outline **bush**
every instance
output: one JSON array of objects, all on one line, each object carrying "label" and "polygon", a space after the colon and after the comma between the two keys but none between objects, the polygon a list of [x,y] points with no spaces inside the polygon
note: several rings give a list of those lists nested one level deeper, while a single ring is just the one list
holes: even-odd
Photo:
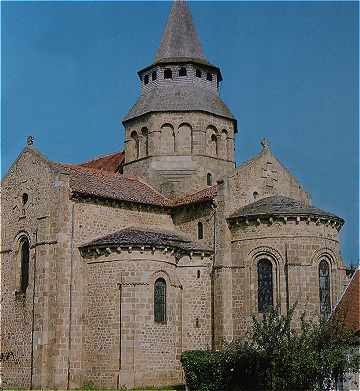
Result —
[{"label": "bush", "polygon": [[186,382],[190,390],[203,391],[217,391],[226,390],[225,386],[227,382],[226,373],[227,375],[227,365],[225,356],[222,352],[202,351],[189,351],[183,353],[181,357],[181,362],[184,370]]},{"label": "bush", "polygon": [[236,341],[226,346],[221,352],[199,351],[192,351],[183,353],[181,360],[185,374],[186,382],[191,391],[251,391],[255,390],[268,391],[296,391],[301,390],[314,391],[319,390],[324,391],[334,389],[336,381],[344,376],[348,372],[355,372],[359,370],[359,335],[344,328],[342,323],[338,321],[321,319],[317,322],[307,322],[302,319],[300,329],[296,332],[291,328],[291,324],[294,308],[286,315],[282,315],[275,309],[269,313],[261,320],[253,318],[252,330],[247,341]]}]

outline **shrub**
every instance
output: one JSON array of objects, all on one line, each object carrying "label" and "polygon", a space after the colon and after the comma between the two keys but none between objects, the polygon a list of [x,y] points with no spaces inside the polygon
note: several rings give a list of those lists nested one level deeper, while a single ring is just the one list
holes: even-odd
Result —
[{"label": "shrub", "polygon": [[300,330],[295,331],[291,328],[294,306],[287,315],[281,315],[276,308],[259,320],[253,317],[253,326],[247,341],[236,341],[226,346],[221,352],[193,351],[183,353],[181,361],[184,369],[186,382],[191,391],[251,391],[255,390],[268,391],[296,391],[300,390],[315,391],[319,390],[324,391],[334,389],[336,381],[344,376],[348,372],[354,372],[359,370],[360,363],[359,356],[359,335],[344,328],[341,321],[320,319],[316,322],[307,322],[302,318]]},{"label": "shrub", "polygon": [[181,362],[184,370],[186,382],[190,390],[203,391],[219,391],[224,390],[228,379],[226,378],[227,370],[227,363],[223,352],[201,351],[189,351],[183,353],[181,357]]}]

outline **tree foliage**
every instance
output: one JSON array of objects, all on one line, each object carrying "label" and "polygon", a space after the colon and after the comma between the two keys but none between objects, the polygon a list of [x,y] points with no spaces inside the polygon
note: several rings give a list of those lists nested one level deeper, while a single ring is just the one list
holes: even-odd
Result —
[{"label": "tree foliage", "polygon": [[204,391],[250,391],[254,390],[269,391],[295,391],[299,390],[314,391],[325,391],[333,389],[337,380],[343,378],[347,373],[359,371],[359,335],[344,328],[342,320],[327,320],[322,318],[315,321],[306,321],[303,316],[297,331],[292,328],[294,308],[286,315],[282,315],[275,308],[260,320],[254,316],[251,330],[247,339],[242,341],[236,341],[229,344],[220,352],[185,352],[182,357],[182,362],[187,383],[191,390]]}]

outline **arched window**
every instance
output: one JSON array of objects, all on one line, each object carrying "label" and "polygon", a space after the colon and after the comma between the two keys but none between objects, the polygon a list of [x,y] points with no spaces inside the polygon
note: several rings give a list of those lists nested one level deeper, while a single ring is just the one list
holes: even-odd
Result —
[{"label": "arched window", "polygon": [[325,259],[321,259],[319,266],[319,287],[320,309],[320,313],[324,315],[329,315],[331,311],[330,298],[330,271],[328,262]]},{"label": "arched window", "polygon": [[190,125],[185,123],[180,125],[177,131],[176,136],[176,152],[179,154],[186,155],[190,155],[192,151],[192,129]]},{"label": "arched window", "polygon": [[207,185],[210,186],[212,185],[212,175],[213,174],[209,173],[207,175]]},{"label": "arched window", "polygon": [[24,207],[26,203],[27,203],[28,199],[29,198],[27,193],[23,193],[22,196],[22,203]]},{"label": "arched window", "polygon": [[141,131],[141,146],[140,157],[144,157],[148,156],[149,152],[148,149],[148,130],[145,126]]},{"label": "arched window", "polygon": [[154,71],[152,73],[152,79],[153,81],[157,79],[157,73],[158,72]]},{"label": "arched window", "polygon": [[207,73],[206,78],[208,81],[212,81],[213,79],[213,75],[211,73]]},{"label": "arched window", "polygon": [[216,157],[218,154],[218,133],[217,129],[213,126],[209,125],[206,130],[206,155]]},{"label": "arched window", "polygon": [[170,124],[165,124],[161,126],[161,146],[160,144],[161,149],[161,153],[169,155],[174,153],[175,151],[175,135],[173,126]]},{"label": "arched window", "polygon": [[202,222],[198,222],[198,239],[203,239],[203,224]]},{"label": "arched window", "polygon": [[229,159],[228,154],[227,147],[228,133],[226,129],[223,129],[221,133],[220,142],[220,151],[219,151],[222,158],[227,160]]},{"label": "arched window", "polygon": [[154,318],[155,322],[159,322],[163,323],[166,322],[166,283],[164,279],[163,278],[159,278],[155,281],[154,290]]},{"label": "arched window", "polygon": [[196,69],[195,75],[197,76],[195,77],[201,78],[202,77],[202,73],[200,69]]},{"label": "arched window", "polygon": [[149,75],[148,74],[144,76],[144,83],[146,86],[149,82]]},{"label": "arched window", "polygon": [[214,133],[211,137],[212,150],[214,151],[215,155],[218,155],[218,148],[217,137]]},{"label": "arched window", "polygon": [[136,131],[133,131],[130,136],[131,138],[131,155],[130,160],[135,160],[139,158],[139,139],[138,135]]},{"label": "arched window", "polygon": [[179,76],[184,77],[182,76],[187,76],[187,71],[185,67],[181,67],[179,70]]},{"label": "arched window", "polygon": [[253,198],[255,202],[258,198],[258,192],[256,191],[253,192]]},{"label": "arched window", "polygon": [[25,293],[29,283],[29,263],[30,249],[29,242],[27,238],[22,239],[22,240],[20,244],[20,262],[21,266],[20,287],[20,292]]},{"label": "arched window", "polygon": [[164,71],[164,79],[172,79],[172,70],[168,68],[167,67]]},{"label": "arched window", "polygon": [[257,267],[258,271],[258,312],[263,313],[269,312],[269,311],[273,305],[273,285],[272,268],[272,264],[269,260],[265,259],[261,259],[258,263]]}]

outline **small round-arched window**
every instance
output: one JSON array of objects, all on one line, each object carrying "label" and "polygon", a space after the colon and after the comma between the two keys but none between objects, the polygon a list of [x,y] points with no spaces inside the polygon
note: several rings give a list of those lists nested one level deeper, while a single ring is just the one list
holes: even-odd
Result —
[{"label": "small round-arched window", "polygon": [[203,227],[203,223],[202,222],[198,222],[198,238],[199,240],[203,239],[204,235]]},{"label": "small round-arched window", "polygon": [[187,71],[185,67],[181,67],[179,71],[179,76],[182,77],[187,76]]},{"label": "small round-arched window", "polygon": [[200,69],[196,69],[195,73],[196,77],[201,78],[202,77],[202,73]]},{"label": "small round-arched window", "polygon": [[29,197],[27,193],[23,193],[22,196],[22,202],[23,206],[27,204],[26,203],[28,202],[28,200]]},{"label": "small round-arched window", "polygon": [[154,318],[155,322],[164,323],[166,322],[166,283],[164,279],[163,278],[159,278],[155,281],[154,290]]},{"label": "small round-arched window", "polygon": [[172,70],[168,68],[167,67],[164,71],[164,79],[172,79]]},{"label": "small round-arched window", "polygon": [[264,313],[269,312],[273,306],[273,282],[272,263],[267,259],[260,259],[257,265],[258,273],[258,313]]},{"label": "small round-arched window", "polygon": [[320,313],[325,316],[330,314],[331,310],[330,297],[330,270],[328,262],[324,259],[322,259],[319,264],[319,287],[320,309]]},{"label": "small round-arched window", "polygon": [[212,185],[212,175],[213,174],[209,173],[207,175],[207,185],[210,186]]},{"label": "small round-arched window", "polygon": [[20,246],[20,292],[25,293],[27,288],[29,284],[29,271],[30,251],[30,247],[28,239],[26,237],[20,240]]}]

